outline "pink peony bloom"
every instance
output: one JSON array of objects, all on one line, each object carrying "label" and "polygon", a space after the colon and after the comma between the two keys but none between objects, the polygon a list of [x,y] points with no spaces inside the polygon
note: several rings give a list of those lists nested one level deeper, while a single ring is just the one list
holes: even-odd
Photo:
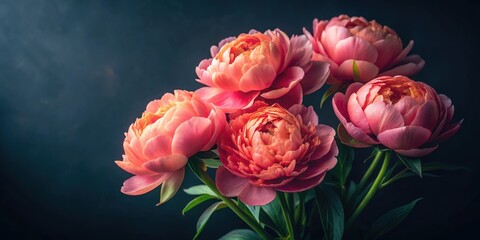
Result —
[{"label": "pink peony bloom", "polygon": [[393,77],[384,76],[375,79],[365,84],[357,83],[350,85],[345,94],[341,93],[336,93],[333,99],[333,106],[335,113],[341,122],[338,130],[340,139],[346,144],[355,147],[366,147],[377,144],[381,144],[405,156],[416,157],[427,155],[437,148],[437,143],[447,139],[459,130],[461,122],[451,123],[454,111],[454,107],[450,99],[446,95],[436,93],[434,89],[422,82],[416,82],[404,76],[397,76]]},{"label": "pink peony bloom", "polygon": [[[407,56],[413,46],[413,41],[410,41],[408,45],[404,48],[401,40],[395,31],[386,26],[382,26],[375,21],[368,21],[362,17],[350,17],[346,15],[341,15],[330,20],[319,21],[314,18],[313,25],[313,37],[304,27],[304,32],[308,37],[312,43],[314,52],[313,56],[313,60],[326,61],[330,63],[331,74],[326,84],[338,85],[344,82],[353,81],[366,82],[378,76],[384,76],[403,75],[410,76],[421,70],[426,62],[417,55]],[[354,70],[354,61],[358,71]]]},{"label": "pink peony bloom", "polygon": [[130,126],[123,144],[125,152],[123,156],[123,161],[116,161],[117,165],[126,171],[135,175],[124,182],[121,192],[130,195],[139,195],[149,192],[163,183],[160,204],[166,201],[176,193],[184,178],[184,168],[189,157],[200,151],[206,151],[212,148],[226,124],[226,118],[223,112],[210,104],[206,104],[197,96],[191,92],[176,90],[173,94],[167,93],[159,100],[154,100],[148,104],[145,113]]},{"label": "pink peony bloom", "polygon": [[201,61],[196,70],[199,82],[207,86],[195,91],[201,98],[218,106],[228,113],[240,109],[244,109],[252,105],[255,99],[261,99],[266,102],[273,103],[278,103],[285,107],[301,103],[304,95],[314,92],[320,88],[327,79],[329,71],[328,64],[323,62],[311,61],[312,55],[312,47],[306,36],[294,36],[289,39],[285,33],[278,29],[273,31],[268,30],[264,34],[252,30],[249,34],[242,34],[235,38],[231,37],[220,42],[218,47],[214,45],[211,49],[212,58]]},{"label": "pink peony bloom", "polygon": [[293,106],[288,110],[275,103],[270,106],[263,102],[256,102],[251,108],[231,114],[231,121],[217,144],[220,159],[223,164],[216,172],[216,184],[220,192],[225,196],[232,197],[238,196],[241,201],[249,205],[264,205],[270,202],[275,198],[277,190],[285,192],[300,192],[311,188],[321,183],[326,172],[334,167],[337,161],[338,149],[334,140],[335,131],[329,126],[318,124],[318,118],[312,107],[307,108],[299,104]]}]

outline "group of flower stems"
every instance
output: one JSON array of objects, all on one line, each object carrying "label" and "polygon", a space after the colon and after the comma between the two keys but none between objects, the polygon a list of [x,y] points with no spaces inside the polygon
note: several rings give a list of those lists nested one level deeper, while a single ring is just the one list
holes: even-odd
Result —
[{"label": "group of flower stems", "polygon": [[[277,192],[277,197],[280,204],[282,213],[287,230],[287,234],[283,236],[272,237],[273,232],[278,234],[278,231],[267,231],[263,224],[256,219],[247,209],[240,207],[239,201],[222,195],[217,188],[214,181],[209,175],[206,170],[207,169],[200,158],[193,157],[188,164],[200,181],[213,191],[219,199],[252,229],[256,232],[261,239],[283,239],[288,240],[301,239],[304,237],[305,229],[308,225],[307,221],[311,222],[312,214],[314,209],[309,209],[312,211],[306,211],[306,202],[313,199],[306,199],[306,192],[297,193]],[[393,177],[386,181],[386,175],[394,170],[397,166],[396,164],[390,164],[392,151],[387,149],[380,150],[374,147],[372,153],[368,159],[373,159],[356,186],[353,194],[348,195],[344,183],[334,183],[326,181],[322,182],[317,188],[325,184],[337,184],[338,193],[345,210],[344,223],[345,228],[343,230],[345,234],[353,228],[355,221],[375,195],[379,189],[385,187],[399,178]],[[317,202],[309,205],[312,208],[318,208]],[[352,198],[361,198],[357,200],[358,204],[355,204]],[[375,177],[371,176],[376,172],[378,173]],[[303,214],[310,216],[301,216]],[[381,168],[378,170],[379,164]],[[408,169],[404,169],[401,173]]]}]

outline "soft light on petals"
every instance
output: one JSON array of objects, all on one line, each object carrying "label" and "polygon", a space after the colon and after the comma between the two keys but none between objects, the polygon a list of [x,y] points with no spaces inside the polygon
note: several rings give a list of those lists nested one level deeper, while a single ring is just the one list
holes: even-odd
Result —
[{"label": "soft light on petals", "polygon": [[[231,113],[237,110],[250,107],[255,100],[263,100],[268,99],[269,102],[286,104],[286,106],[302,102],[303,95],[313,93],[322,87],[329,75],[326,63],[312,62],[313,51],[311,42],[303,35],[289,37],[279,29],[268,30],[263,33],[256,31],[251,31],[247,34],[241,34],[236,38],[229,38],[228,43],[219,44],[219,46],[212,47],[212,54],[216,54],[213,58],[201,61],[196,70],[199,82],[207,86],[196,91],[204,101],[214,104],[227,113]],[[288,100],[289,96],[294,96],[294,100]]]},{"label": "soft light on petals", "polygon": [[[326,83],[336,85],[348,84],[354,81],[364,82],[365,83],[379,76],[405,75],[409,76],[421,70],[424,65],[424,61],[420,57],[415,55],[407,56],[413,47],[413,41],[410,41],[408,45],[403,48],[402,41],[396,32],[386,26],[380,24],[374,20],[368,21],[362,17],[350,17],[346,15],[340,15],[329,20],[319,21],[315,18],[313,26],[313,35],[304,28],[304,32],[310,42],[311,42],[313,51],[312,60],[321,60],[330,64],[330,75]],[[353,71],[353,61],[357,62],[359,72],[358,77]]]},{"label": "soft light on petals", "polygon": [[128,195],[140,195],[150,191],[157,187],[165,181],[172,174],[168,173],[161,173],[163,174],[147,175],[140,175],[134,176],[128,179],[124,182],[122,187],[121,192]]},{"label": "soft light on petals", "polygon": [[250,206],[260,206],[265,205],[269,203],[275,199],[276,195],[276,191],[270,188],[263,187],[259,187],[249,184],[242,192],[238,197],[241,201]]},{"label": "soft light on petals", "polygon": [[143,167],[151,171],[159,173],[164,172],[173,172],[178,170],[184,167],[189,159],[185,156],[180,154],[172,154],[172,155],[161,157],[157,159],[153,160],[151,160],[143,164],[142,167]]},{"label": "soft light on petals", "polygon": [[355,83],[349,86],[345,94],[337,93],[334,97],[332,102],[334,111],[341,123],[338,129],[338,135],[344,144],[355,147],[367,147],[372,145],[381,144],[405,156],[423,156],[435,150],[439,142],[451,137],[460,128],[461,122],[454,123],[450,122],[453,116],[453,104],[446,96],[437,94],[434,89],[422,82],[416,82],[404,76],[398,75],[393,77],[387,76],[378,77],[365,84]]},{"label": "soft light on petals", "polygon": [[429,130],[422,127],[414,126],[407,126],[403,127],[387,130],[380,133],[377,137],[380,142],[387,147],[392,149],[409,150],[407,149],[417,148],[424,144],[429,138],[431,134]]},{"label": "soft light on petals", "polygon": [[246,92],[258,90],[262,90],[271,86],[273,81],[276,76],[276,71],[272,65],[266,64],[258,64],[249,69],[241,78],[238,85],[241,91]]},{"label": "soft light on petals", "polygon": [[212,135],[212,124],[211,120],[207,118],[198,117],[194,117],[189,120],[183,123],[177,128],[174,136],[172,142],[172,153],[182,154],[188,157],[192,156],[200,149],[209,142]]},{"label": "soft light on petals", "polygon": [[130,195],[138,195],[146,193],[154,189],[163,183],[161,194],[160,204],[168,200],[175,195],[183,180],[184,174],[184,169],[189,157],[200,151],[208,151],[217,142],[218,138],[225,128],[226,122],[226,117],[223,111],[211,104],[203,101],[195,93],[176,89],[173,94],[168,92],[160,99],[152,101],[148,104],[141,117],[131,124],[126,134],[123,145],[125,153],[122,161],[115,162],[119,167],[128,172],[135,175],[124,182],[121,192]]},{"label": "soft light on petals", "polygon": [[390,129],[401,127],[404,125],[403,117],[401,115],[392,105],[387,105],[383,102],[376,102],[367,106],[364,111],[367,120],[369,125],[372,132],[377,135],[380,133]]},{"label": "soft light on petals", "polygon": [[241,201],[248,205],[265,205],[274,199],[276,194],[275,190],[298,192],[308,189],[320,184],[325,173],[336,165],[338,150],[334,140],[335,131],[329,126],[318,124],[318,119],[312,107],[306,107],[300,104],[295,104],[287,109],[277,103],[270,105],[264,102],[257,101],[250,108],[233,113],[229,116],[230,121],[217,145],[220,159],[223,165],[217,170],[216,185],[223,194],[230,197],[238,196]]},{"label": "soft light on petals", "polygon": [[248,179],[242,178],[235,175],[228,171],[225,167],[221,166],[217,169],[215,180],[216,180],[217,187],[220,192],[227,197],[234,197],[240,195],[244,189],[248,186]]},{"label": "soft light on petals", "polygon": [[210,102],[219,107],[224,111],[228,113],[232,112],[236,110],[246,108],[250,106],[253,102],[260,92],[252,91],[247,93],[239,92],[229,92],[207,87],[198,89],[195,93],[197,94],[205,101]]}]

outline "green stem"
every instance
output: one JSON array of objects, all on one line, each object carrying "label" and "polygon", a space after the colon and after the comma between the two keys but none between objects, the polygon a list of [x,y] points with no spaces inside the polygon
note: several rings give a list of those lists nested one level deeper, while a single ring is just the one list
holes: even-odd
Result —
[{"label": "green stem", "polygon": [[299,236],[300,239],[303,238],[305,227],[304,220],[305,210],[305,206],[306,192],[300,192],[302,193],[298,193],[299,202],[299,206],[298,207],[296,210],[296,218],[297,230],[298,228],[300,232],[298,236]]},{"label": "green stem", "polygon": [[373,184],[369,190],[364,198],[359,205],[355,210],[350,218],[347,222],[347,224],[346,225],[348,229],[353,223],[362,211],[370,201],[376,193],[380,186],[381,181],[383,180],[384,176],[387,171],[390,160],[391,151],[387,151],[382,165],[380,170]]},{"label": "green stem", "polygon": [[281,204],[281,207],[285,221],[287,226],[287,230],[290,238],[286,238],[289,239],[294,240],[295,238],[292,222],[291,215],[289,212],[289,210],[287,200],[285,195],[287,195],[287,193],[282,193],[278,192],[278,196]]},{"label": "green stem", "polygon": [[367,170],[361,179],[357,189],[362,190],[369,179],[371,175],[380,161],[384,152],[377,150],[378,151],[375,156],[372,162]]},{"label": "green stem", "polygon": [[261,226],[256,220],[251,217],[240,208],[238,206],[233,200],[229,198],[222,195],[217,188],[215,184],[208,174],[204,171],[199,171],[200,175],[197,175],[201,181],[213,191],[232,211],[246,223],[263,239],[268,240],[273,239]]}]

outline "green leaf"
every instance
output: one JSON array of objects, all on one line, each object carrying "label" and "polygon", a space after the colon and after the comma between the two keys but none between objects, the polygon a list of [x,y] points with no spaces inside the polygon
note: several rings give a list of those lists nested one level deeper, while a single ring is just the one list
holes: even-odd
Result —
[{"label": "green leaf", "polygon": [[258,222],[260,222],[259,219],[260,211],[261,207],[259,206],[251,206],[247,205],[240,201],[237,201],[237,205],[251,215],[251,217],[255,218]]},{"label": "green leaf", "polygon": [[421,177],[422,177],[422,164],[420,159],[412,158],[408,158],[404,156],[397,154],[397,155],[402,162],[407,168],[415,173]]},{"label": "green leaf", "polygon": [[208,158],[206,159],[202,159],[203,163],[208,167],[211,168],[217,168],[222,165],[221,161],[218,159]]},{"label": "green leaf", "polygon": [[346,181],[352,167],[354,156],[354,152],[353,148],[347,146],[339,142],[337,144],[339,151],[339,155],[338,153],[337,160],[338,160],[336,166],[330,171],[339,181],[340,182],[341,186],[345,186]]},{"label": "green leaf", "polygon": [[326,100],[332,95],[338,91],[339,91],[342,86],[343,85],[331,85],[323,95],[321,99],[320,106],[321,109]]},{"label": "green leaf", "polygon": [[335,192],[327,187],[323,186],[316,188],[317,198],[317,202],[319,210],[320,218],[325,234],[326,240],[341,240],[343,235],[344,227],[344,210],[341,202],[339,198]]},{"label": "green leaf", "polygon": [[210,195],[200,195],[189,202],[182,211],[182,215],[186,215],[184,214],[198,205],[206,201],[211,199],[215,199],[216,198]]},{"label": "green leaf", "polygon": [[261,239],[254,231],[247,229],[238,229],[234,230],[221,237],[219,240],[261,240]]},{"label": "green leaf", "polygon": [[397,208],[391,210],[383,215],[377,220],[373,223],[370,234],[370,239],[378,239],[382,235],[386,233],[391,230],[405,219],[414,207],[418,201],[423,198],[419,198],[407,204]]},{"label": "green leaf", "polygon": [[423,172],[430,171],[440,170],[447,171],[467,170],[469,170],[467,167],[455,165],[453,164],[441,162],[425,162],[427,163],[423,163],[422,168]]},{"label": "green leaf", "polygon": [[287,229],[287,227],[282,214],[280,202],[277,196],[273,201],[266,205],[261,206],[260,217],[260,221],[269,227],[273,230],[279,235],[284,236],[288,234]]},{"label": "green leaf", "polygon": [[348,200],[352,198],[354,193],[355,193],[357,188],[357,184],[353,181],[350,181],[350,185],[348,186],[347,193],[347,198]]},{"label": "green leaf", "polygon": [[373,184],[373,182],[368,183],[360,193],[359,194],[356,192],[361,190],[359,188],[357,191],[358,186],[352,181],[348,190],[347,197],[348,195],[348,200],[346,206],[345,211],[347,214],[351,214],[354,210],[356,206],[358,206],[365,196]]},{"label": "green leaf", "polygon": [[204,185],[197,185],[183,190],[190,195],[202,195],[204,194],[209,195],[214,197],[218,197],[216,195],[208,186]]},{"label": "green leaf", "polygon": [[197,222],[196,230],[197,232],[193,239],[196,239],[200,234],[206,225],[209,219],[214,212],[215,211],[226,207],[226,205],[222,202],[218,202],[213,204],[205,210],[199,218]]},{"label": "green leaf", "polygon": [[352,69],[354,80],[354,81],[359,82],[360,82],[360,73],[358,65],[356,61],[354,59],[352,65],[353,71]]}]

